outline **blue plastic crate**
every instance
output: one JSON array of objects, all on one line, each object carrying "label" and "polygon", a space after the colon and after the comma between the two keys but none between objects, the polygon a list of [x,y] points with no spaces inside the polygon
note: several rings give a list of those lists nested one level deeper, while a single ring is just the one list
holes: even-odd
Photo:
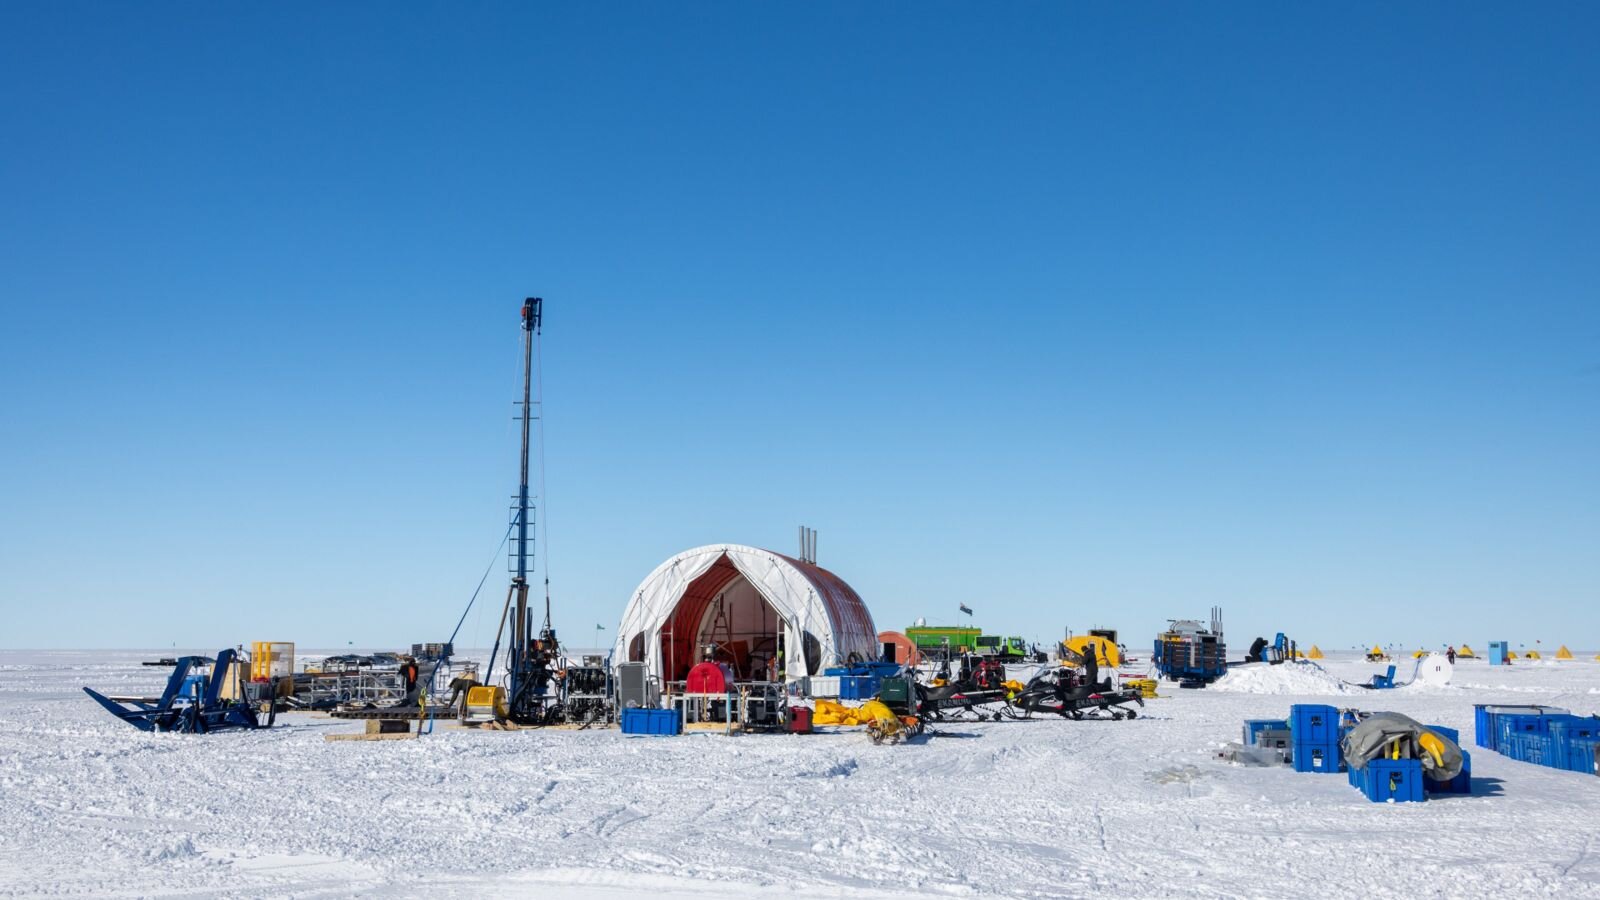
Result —
[{"label": "blue plastic crate", "polygon": [[1502,714],[1496,717],[1499,724],[1501,737],[1512,733],[1530,734],[1548,734],[1549,717],[1537,714]]},{"label": "blue plastic crate", "polygon": [[1437,781],[1430,779],[1425,779],[1424,787],[1427,792],[1438,793],[1456,793],[1469,794],[1471,790],[1471,754],[1463,750],[1463,767],[1456,777],[1447,781]]},{"label": "blue plastic crate", "polygon": [[1586,737],[1562,738],[1551,735],[1551,749],[1552,757],[1545,764],[1560,769],[1593,773],[1593,762],[1591,758],[1596,739]]},{"label": "blue plastic crate", "polygon": [[1342,757],[1339,743],[1335,740],[1319,743],[1295,743],[1292,752],[1292,763],[1296,772],[1323,774],[1337,774],[1341,771]]},{"label": "blue plastic crate", "polygon": [[624,734],[657,735],[677,735],[682,733],[682,721],[679,712],[675,709],[630,708],[622,710],[621,729]]},{"label": "blue plastic crate", "polygon": [[1292,706],[1289,721],[1294,745],[1319,745],[1338,740],[1339,716],[1338,710],[1331,705],[1297,704]]},{"label": "blue plastic crate", "polygon": [[1475,704],[1474,738],[1476,746],[1494,750],[1496,744],[1494,739],[1498,736],[1495,732],[1489,705],[1483,704]]},{"label": "blue plastic crate", "polygon": [[1361,788],[1364,795],[1373,802],[1419,802],[1425,800],[1422,766],[1419,760],[1378,760],[1370,760],[1362,771]]},{"label": "blue plastic crate", "polygon": [[862,686],[867,680],[864,676],[852,675],[844,675],[839,677],[839,696],[841,700],[862,700]]},{"label": "blue plastic crate", "polygon": [[1289,730],[1289,722],[1285,720],[1245,720],[1242,734],[1244,746],[1255,746],[1260,732],[1266,730]]},{"label": "blue plastic crate", "polygon": [[1600,755],[1596,755],[1600,747],[1600,740],[1583,738],[1568,739],[1560,748],[1561,760],[1561,768],[1571,771],[1600,776]]},{"label": "blue plastic crate", "polygon": [[1573,739],[1591,739],[1600,737],[1600,719],[1592,716],[1558,715],[1547,716],[1549,732],[1557,742]]},{"label": "blue plastic crate", "polygon": [[1554,740],[1547,734],[1521,734],[1519,739],[1522,756],[1518,757],[1523,761],[1533,764],[1554,767],[1557,763],[1557,759]]},{"label": "blue plastic crate", "polygon": [[1499,739],[1503,732],[1502,721],[1509,716],[1530,716],[1535,717],[1561,715],[1569,713],[1564,709],[1531,705],[1478,704],[1475,707],[1475,742],[1478,746],[1490,749],[1499,749]]}]

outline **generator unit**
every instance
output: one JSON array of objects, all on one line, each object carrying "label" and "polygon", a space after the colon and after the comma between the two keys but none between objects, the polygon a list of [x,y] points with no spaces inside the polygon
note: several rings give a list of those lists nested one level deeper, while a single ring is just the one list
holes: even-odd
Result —
[{"label": "generator unit", "polygon": [[645,662],[625,662],[614,665],[616,684],[616,706],[619,710],[631,708],[654,708],[660,706],[660,688],[658,680],[650,675]]}]

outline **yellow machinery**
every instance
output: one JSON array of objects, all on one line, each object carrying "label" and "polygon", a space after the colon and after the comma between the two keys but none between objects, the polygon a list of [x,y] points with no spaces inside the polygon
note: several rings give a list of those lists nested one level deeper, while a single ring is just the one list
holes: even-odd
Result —
[{"label": "yellow machinery", "polygon": [[252,643],[250,662],[250,680],[255,681],[265,681],[294,675],[294,642],[264,642],[258,641]]},{"label": "yellow machinery", "polygon": [[507,719],[509,712],[504,688],[497,686],[476,686],[468,689],[461,720],[463,724],[481,724]]},{"label": "yellow machinery", "polygon": [[1065,639],[1060,646],[1080,657],[1087,658],[1092,652],[1095,656],[1098,665],[1115,668],[1121,664],[1119,647],[1112,641],[1100,635],[1087,634]]}]

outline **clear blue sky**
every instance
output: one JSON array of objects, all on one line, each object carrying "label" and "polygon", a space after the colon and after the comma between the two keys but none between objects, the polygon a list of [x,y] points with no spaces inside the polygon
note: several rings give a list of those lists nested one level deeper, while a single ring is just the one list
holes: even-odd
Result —
[{"label": "clear blue sky", "polygon": [[[614,625],[634,585],[671,553],[706,542],[743,542],[792,552],[797,523],[818,527],[820,559],[858,587],[883,627],[952,619],[965,601],[986,629],[1043,637],[1105,623],[1141,646],[1163,621],[1224,605],[1233,641],[1286,629],[1305,643],[1539,641],[1600,647],[1600,7],[1587,3],[1499,4],[332,4],[278,5],[9,3],[0,11],[0,646],[220,646],[258,639],[377,646],[443,639],[499,540],[513,484],[521,297],[545,296],[550,555],[557,624],[574,644]],[[484,592],[493,609],[462,638],[487,640],[506,583],[502,564]]]}]

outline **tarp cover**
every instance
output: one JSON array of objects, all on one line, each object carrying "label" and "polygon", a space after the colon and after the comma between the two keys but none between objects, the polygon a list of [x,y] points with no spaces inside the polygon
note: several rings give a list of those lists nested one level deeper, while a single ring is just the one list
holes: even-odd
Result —
[{"label": "tarp cover", "polygon": [[[864,661],[878,658],[877,630],[861,598],[846,582],[824,568],[770,551],[741,545],[723,544],[693,548],[661,563],[637,588],[619,623],[613,653],[614,663],[642,657],[652,674],[667,681],[674,676],[664,672],[662,653],[664,631],[668,640],[693,641],[692,626],[713,595],[739,574],[750,583],[783,622],[786,674],[792,679],[821,673],[823,667],[841,664],[852,656]],[[807,655],[815,655],[816,670],[808,671]],[[808,643],[816,652],[806,652]]]},{"label": "tarp cover", "polygon": [[[1392,742],[1398,739],[1410,758],[1420,758],[1425,776],[1436,781],[1448,781],[1460,773],[1464,762],[1460,748],[1453,741],[1409,717],[1396,713],[1382,712],[1372,714],[1361,721],[1343,738],[1341,748],[1346,762],[1352,769],[1363,769],[1370,760],[1384,757],[1388,752]],[[1438,761],[1428,749],[1429,745],[1440,754]]]}]

